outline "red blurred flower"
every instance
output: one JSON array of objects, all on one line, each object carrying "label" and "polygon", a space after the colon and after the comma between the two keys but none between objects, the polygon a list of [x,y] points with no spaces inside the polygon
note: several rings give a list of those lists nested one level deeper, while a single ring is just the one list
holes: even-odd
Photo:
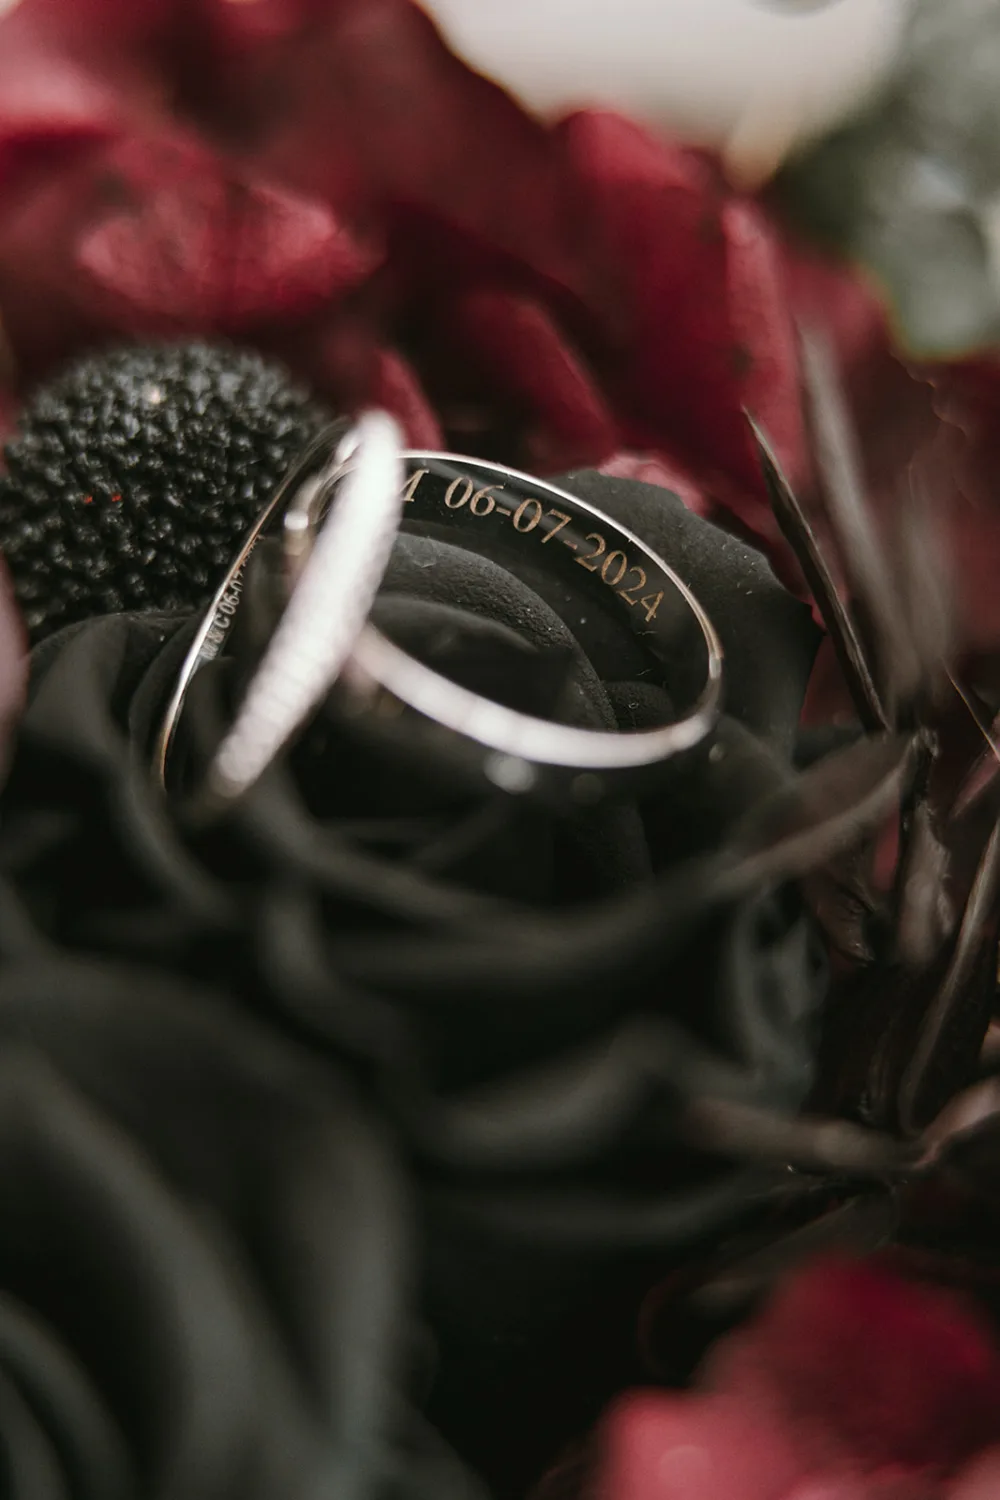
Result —
[{"label": "red blurred flower", "polygon": [[712,1353],[693,1394],[646,1392],[625,1397],[607,1416],[600,1433],[600,1465],[595,1493],[603,1500],[995,1500],[1000,1493],[1000,1350],[972,1311],[948,1293],[905,1279],[874,1263],[827,1262],[798,1273],[753,1322],[721,1342]]},{"label": "red blurred flower", "polygon": [[0,317],[17,360],[21,396],[67,356],[110,340],[223,335],[279,355],[336,408],[384,404],[399,415],[415,445],[448,444],[545,472],[589,463],[669,483],[705,515],[728,511],[784,564],[744,420],[744,407],[766,428],[793,482],[809,487],[793,318],[822,323],[834,337],[857,416],[873,489],[886,505],[905,504],[914,457],[930,453],[960,560],[967,638],[988,646],[1000,636],[993,572],[1000,536],[991,495],[1000,382],[993,367],[934,376],[951,391],[944,423],[932,411],[933,386],[894,357],[878,299],[843,267],[790,248],[766,207],[731,190],[707,157],[659,141],[623,117],[587,110],[548,127],[454,56],[414,0],[20,0],[0,18]]},{"label": "red blurred flower", "polygon": [[741,410],[749,406],[768,428],[792,473],[802,474],[804,448],[792,325],[777,234],[760,207],[729,192],[709,162],[656,141],[628,121],[606,113],[581,113],[550,130],[451,54],[426,16],[409,0],[37,0],[22,0],[0,20],[0,306],[25,387],[77,349],[111,339],[200,334],[232,336],[280,353],[335,405],[389,404],[406,420],[413,441],[439,441],[439,420],[470,445],[546,470],[633,453],[676,476],[687,493],[728,504],[751,526],[767,529],[767,510]]}]

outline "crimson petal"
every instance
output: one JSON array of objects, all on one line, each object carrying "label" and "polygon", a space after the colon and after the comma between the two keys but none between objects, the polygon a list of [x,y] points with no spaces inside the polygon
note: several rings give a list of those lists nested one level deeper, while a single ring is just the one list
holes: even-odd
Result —
[{"label": "crimson petal", "polygon": [[9,169],[20,148],[44,142],[80,142],[104,138],[142,120],[147,129],[151,121],[164,115],[164,94],[158,45],[180,10],[178,0],[174,0],[52,0],[21,0],[0,17],[0,173]]},{"label": "crimson petal", "polygon": [[[123,111],[121,101],[114,91],[68,60],[45,57],[34,59],[27,69],[16,65],[19,60],[0,54],[0,176],[9,172],[20,151],[39,142],[76,141],[109,138],[121,128]],[[4,46],[3,30],[0,22],[0,49]]]},{"label": "crimson petal", "polygon": [[458,238],[452,249],[460,261],[470,244],[507,257],[557,284],[579,290],[591,276],[579,249],[580,226],[557,148],[549,133],[499,88],[471,70],[449,51],[428,17],[408,0],[342,0],[318,9],[285,45],[254,49],[219,76],[218,103],[228,134],[261,171],[359,216],[405,210],[428,216]]},{"label": "crimson petal", "polygon": [[439,451],[445,447],[444,436],[436,415],[421,386],[415,371],[399,354],[390,350],[379,350],[376,356],[376,364],[367,399],[369,403],[393,414],[401,422],[407,442],[413,447]]},{"label": "crimson petal", "polygon": [[599,1438],[603,1460],[596,1493],[609,1500],[786,1500],[803,1473],[798,1456],[779,1428],[736,1399],[723,1396],[691,1398],[649,1392],[634,1395],[619,1403],[606,1418]]},{"label": "crimson petal", "polygon": [[513,400],[533,415],[534,432],[529,439],[529,460],[542,471],[555,472],[564,467],[597,462],[610,456],[618,446],[614,420],[583,360],[574,352],[544,307],[532,299],[496,290],[482,290],[470,294],[455,305],[454,316],[459,340],[468,344],[478,357],[484,371],[506,399]]},{"label": "crimson petal", "polygon": [[86,291],[113,327],[132,336],[168,336],[209,331],[237,334],[248,325],[301,316],[349,289],[373,269],[377,256],[358,247],[325,206],[281,189],[236,178],[220,160],[196,144],[176,139],[129,141],[112,149],[96,166],[105,185],[114,182],[116,206],[85,228],[77,247],[76,261],[85,278]]},{"label": "crimson petal", "polygon": [[892,1464],[917,1476],[948,1472],[1000,1436],[1000,1355],[970,1310],[948,1293],[901,1278],[873,1262],[823,1261],[807,1269],[786,1284],[760,1317],[715,1348],[707,1373],[712,1389],[755,1402],[778,1415],[819,1467],[842,1467],[870,1473]]},{"label": "crimson petal", "polygon": [[994,1500],[1000,1493],[1000,1448],[994,1448],[978,1458],[964,1470],[948,1491],[947,1500]]},{"label": "crimson petal", "polygon": [[623,397],[637,418],[649,425],[752,526],[771,532],[764,488],[743,415],[746,407],[768,426],[785,469],[794,477],[804,469],[804,441],[794,331],[785,293],[777,239],[762,213],[752,204],[730,197],[708,164],[693,153],[666,146],[618,115],[588,110],[563,122],[562,137],[570,164],[588,196],[594,221],[605,226],[611,263],[619,269],[631,318],[619,379]]}]

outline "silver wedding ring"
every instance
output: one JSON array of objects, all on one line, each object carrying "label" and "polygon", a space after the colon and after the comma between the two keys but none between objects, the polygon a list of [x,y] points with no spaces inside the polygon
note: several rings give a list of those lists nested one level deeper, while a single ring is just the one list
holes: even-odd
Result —
[{"label": "silver wedding ring", "polygon": [[[168,756],[190,683],[201,668],[220,653],[240,603],[245,570],[256,545],[272,523],[296,516],[313,531],[307,557],[298,560],[287,606],[255,672],[233,722],[213,758],[199,800],[206,810],[242,797],[301,728],[340,674],[368,617],[397,533],[403,502],[403,471],[398,427],[386,413],[366,413],[345,437],[325,433],[305,454],[256,523],[216,595],[187,656],[155,746],[154,771],[165,787]],[[326,508],[325,524],[317,528],[316,521]],[[290,561],[296,562],[295,547],[288,547]]]},{"label": "silver wedding ring", "polygon": [[[526,715],[470,691],[420,663],[369,623],[362,633],[337,689],[344,712],[369,721],[397,722],[399,739],[424,744],[440,757],[480,769],[486,780],[508,792],[541,794],[548,799],[590,802],[625,793],[654,778],[665,762],[703,741],[717,719],[721,697],[723,654],[715,629],[696,597],[672,569],[634,534],[581,498],[520,471],[468,457],[410,449],[406,454],[406,521],[473,544],[515,568],[545,572],[553,581],[590,582],[585,609],[604,608],[627,624],[649,660],[645,671],[667,680],[685,706],[683,716],[655,729],[627,732],[584,729]],[[585,625],[576,588],[554,601],[571,628]]]},{"label": "silver wedding ring", "polygon": [[[206,796],[222,806],[244,793],[325,700],[347,725],[396,742],[411,753],[428,754],[509,793],[538,795],[547,800],[591,803],[630,791],[654,778],[667,761],[703,742],[719,716],[723,655],[715,628],[687,584],[639,538],[583,499],[519,471],[471,458],[419,450],[400,451],[390,418],[370,413],[332,452],[315,443],[260,518],[213,601],[179,676],[156,746],[154,774],[166,786],[168,753],[191,680],[224,644],[248,558],[262,532],[280,536],[287,606],[208,772]],[[434,670],[391,641],[368,618],[400,524],[457,541],[527,574],[573,629],[586,621],[580,608],[604,610],[628,625],[645,664],[639,671],[665,683],[679,714],[667,724],[637,731],[598,731],[536,718],[480,696]]]}]

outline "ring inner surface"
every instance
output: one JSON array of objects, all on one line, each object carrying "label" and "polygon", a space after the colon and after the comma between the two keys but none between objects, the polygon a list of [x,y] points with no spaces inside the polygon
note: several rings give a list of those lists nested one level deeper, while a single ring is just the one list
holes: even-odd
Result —
[{"label": "ring inner surface", "polygon": [[[428,453],[409,453],[403,529],[471,549],[512,572],[556,612],[580,642],[601,678],[657,681],[667,689],[679,720],[694,710],[705,691],[710,667],[708,639],[691,602],[665,564],[624,528],[574,496],[533,478],[478,460]],[[610,621],[626,628],[607,629]]]}]

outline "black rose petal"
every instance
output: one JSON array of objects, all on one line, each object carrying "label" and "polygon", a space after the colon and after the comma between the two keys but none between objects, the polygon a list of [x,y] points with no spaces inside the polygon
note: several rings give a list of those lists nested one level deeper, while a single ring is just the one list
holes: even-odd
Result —
[{"label": "black rose petal", "polygon": [[475,1488],[406,1409],[407,1313],[411,1239],[406,1197],[386,1136],[345,1079],[201,992],[179,987],[150,972],[42,960],[5,969],[0,1012],[3,1081],[0,1093],[0,1432],[8,1447],[12,1500],[33,1500],[51,1490],[36,1483],[50,1471],[56,1492],[107,1500],[143,1495],[209,1500],[245,1496],[269,1500],[351,1493],[384,1474],[388,1494],[421,1493],[406,1480],[404,1454],[452,1476],[439,1493],[468,1496]]},{"label": "black rose petal", "polygon": [[[650,1281],[640,1266],[712,1237],[783,1189],[787,1175],[706,1153],[677,1133],[686,1102],[721,1086],[770,1109],[795,1109],[811,1084],[816,1013],[825,987],[809,924],[790,890],[717,901],[704,871],[743,815],[793,780],[790,751],[817,635],[807,611],[785,595],[759,557],[651,488],[585,475],[566,481],[656,547],[702,597],[727,645],[727,715],[710,744],[667,769],[661,788],[641,802],[560,819],[456,784],[436,766],[359,746],[323,715],[289,760],[273,768],[222,827],[187,836],[148,784],[148,744],[195,625],[179,616],[126,614],[71,628],[41,645],[0,829],[0,860],[31,929],[73,950],[211,982],[237,1008],[254,1010],[374,1088],[385,1126],[404,1147],[419,1208],[425,1273],[414,1300],[438,1344],[429,1415],[449,1440],[487,1476],[531,1472],[531,1451],[559,1437],[559,1402],[541,1403],[528,1371],[544,1369],[547,1390],[562,1381],[576,1404],[603,1398],[616,1376],[597,1339],[584,1358],[571,1330],[595,1308],[637,1304]],[[429,533],[400,541],[378,609],[385,628],[444,668],[580,723],[632,726],[670,710],[666,684],[635,676],[635,642],[597,611],[585,635],[570,633],[538,582]],[[142,1141],[174,1194],[239,1219],[238,1244],[247,1257],[287,1222],[287,1200],[261,1200],[251,1235],[225,1153],[209,1175],[202,1156],[228,1139],[239,1110],[185,1114],[177,1055],[132,1070],[129,1048],[143,1048],[145,995],[135,994],[133,1022],[116,1019],[108,1077],[79,1076],[86,1063],[59,1052],[76,1088]],[[196,761],[214,742],[241,682],[235,656],[206,667],[192,687],[184,750]],[[413,1418],[387,1450],[390,1465],[411,1439],[425,1458],[403,1467],[431,1493],[450,1495],[449,1459]],[[557,1152],[537,1103],[551,1069],[563,1124]],[[304,1322],[322,1292],[315,1282],[299,1309]],[[157,1133],[172,1104],[176,1122],[168,1138]],[[140,1094],[120,1092],[134,1070]]]},{"label": "black rose petal", "polygon": [[725,700],[727,712],[780,752],[790,755],[805,689],[820,638],[809,609],[783,589],[763,556],[746,543],[691,513],[673,493],[636,481],[610,477],[584,470],[553,481],[598,507],[632,531],[670,564],[697,595],[719,633],[726,657]]}]

